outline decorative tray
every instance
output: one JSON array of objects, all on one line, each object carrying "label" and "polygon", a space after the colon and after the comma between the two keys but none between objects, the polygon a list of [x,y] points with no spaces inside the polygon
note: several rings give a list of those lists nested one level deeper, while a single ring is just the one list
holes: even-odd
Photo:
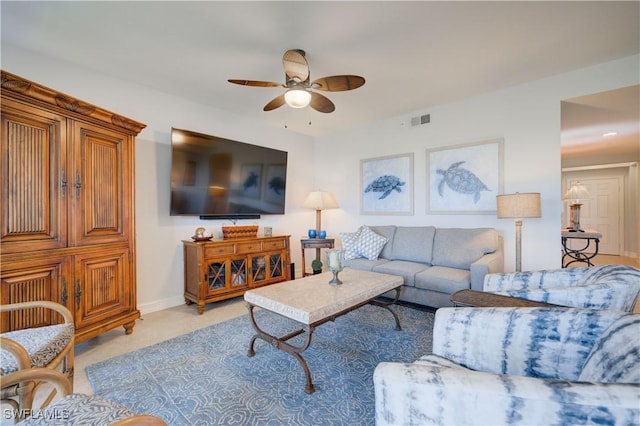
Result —
[{"label": "decorative tray", "polygon": [[192,236],[191,238],[195,241],[197,242],[208,241],[212,239],[213,238],[212,236],[204,237],[200,237]]}]

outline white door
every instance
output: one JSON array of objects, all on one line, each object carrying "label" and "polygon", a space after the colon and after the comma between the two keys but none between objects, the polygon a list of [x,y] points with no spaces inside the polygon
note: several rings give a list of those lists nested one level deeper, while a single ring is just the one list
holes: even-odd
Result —
[{"label": "white door", "polygon": [[[570,185],[579,181],[585,186],[589,194],[589,199],[583,201],[580,213],[580,224],[582,230],[594,230],[602,234],[599,247],[599,254],[619,255],[621,251],[622,238],[621,233],[624,208],[622,195],[623,181],[621,177],[604,177],[598,178],[569,179],[567,183]],[[566,223],[570,223],[568,218]],[[569,208],[566,213],[569,214]]]}]

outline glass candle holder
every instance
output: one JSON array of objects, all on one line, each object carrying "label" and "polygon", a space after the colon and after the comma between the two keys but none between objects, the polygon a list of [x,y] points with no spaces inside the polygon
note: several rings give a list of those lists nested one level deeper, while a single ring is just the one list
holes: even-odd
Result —
[{"label": "glass candle holder", "polygon": [[317,234],[316,235],[316,230],[314,229],[309,229],[308,232],[308,237],[314,239],[312,238],[316,238]]},{"label": "glass candle holder", "polygon": [[344,249],[331,249],[327,251],[326,257],[328,268],[333,274],[333,277],[329,284],[334,285],[338,285],[342,284],[338,276],[339,272],[341,272],[344,268]]}]

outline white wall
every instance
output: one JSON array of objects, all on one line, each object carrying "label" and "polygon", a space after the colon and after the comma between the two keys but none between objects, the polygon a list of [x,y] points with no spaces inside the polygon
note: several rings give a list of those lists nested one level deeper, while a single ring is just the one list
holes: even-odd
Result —
[{"label": "white wall", "polygon": [[[289,160],[286,216],[265,216],[258,222],[262,226],[272,226],[275,233],[292,235],[292,260],[299,265],[300,257],[298,240],[314,222],[314,213],[300,207],[307,193],[312,189],[320,188],[334,192],[341,208],[323,212],[323,227],[332,235],[355,228],[361,224],[429,224],[446,227],[496,227],[505,238],[506,270],[512,270],[514,263],[514,226],[511,220],[499,220],[491,215],[425,215],[425,148],[479,141],[498,136],[505,139],[504,192],[541,192],[543,218],[525,220],[523,231],[523,269],[558,267],[560,263],[561,184],[560,179],[560,100],[639,83],[638,56],[612,62],[497,92],[387,120],[314,140],[285,130],[247,122],[241,117],[56,61],[44,56],[2,45],[2,69],[147,124],[137,139],[136,158],[136,193],[138,304],[143,313],[183,303],[182,260],[181,240],[189,238],[197,226],[204,226],[216,232],[222,223],[169,216],[170,130],[172,126],[235,139],[289,151]],[[414,216],[362,216],[359,212],[359,163],[360,159],[414,152],[415,212]],[[415,127],[409,126],[410,116],[431,113],[431,124]]]},{"label": "white wall", "polygon": [[[542,201],[542,219],[524,219],[522,235],[522,266],[524,270],[561,267],[560,236],[562,205],[561,195],[560,122],[561,101],[568,98],[636,84],[639,78],[639,56],[631,57],[583,69],[546,79],[390,119],[367,126],[317,139],[316,150],[317,186],[334,191],[342,210],[324,212],[324,222],[331,233],[353,230],[360,224],[436,225],[442,227],[496,227],[505,240],[505,270],[515,270],[515,228],[513,220],[498,219],[493,215],[426,215],[426,158],[425,149],[480,141],[500,137],[504,139],[504,193],[525,192],[540,192]],[[360,159],[414,152],[414,187],[415,207],[413,216],[365,216],[360,214]],[[431,114],[431,123],[414,127],[410,125],[410,118],[426,113]]]}]

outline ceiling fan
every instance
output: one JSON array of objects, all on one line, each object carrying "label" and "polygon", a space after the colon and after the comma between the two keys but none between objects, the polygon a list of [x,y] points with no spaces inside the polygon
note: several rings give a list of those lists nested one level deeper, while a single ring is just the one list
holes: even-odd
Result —
[{"label": "ceiling fan", "polygon": [[354,75],[340,75],[324,77],[311,81],[309,67],[305,55],[305,51],[298,49],[292,49],[285,52],[282,58],[286,79],[284,84],[274,82],[233,79],[227,80],[231,83],[247,86],[260,87],[283,87],[288,90],[265,105],[263,111],[271,111],[286,104],[293,108],[303,108],[308,105],[321,113],[331,113],[336,109],[333,102],[323,95],[312,90],[332,92],[353,90],[365,84],[365,78]]}]

